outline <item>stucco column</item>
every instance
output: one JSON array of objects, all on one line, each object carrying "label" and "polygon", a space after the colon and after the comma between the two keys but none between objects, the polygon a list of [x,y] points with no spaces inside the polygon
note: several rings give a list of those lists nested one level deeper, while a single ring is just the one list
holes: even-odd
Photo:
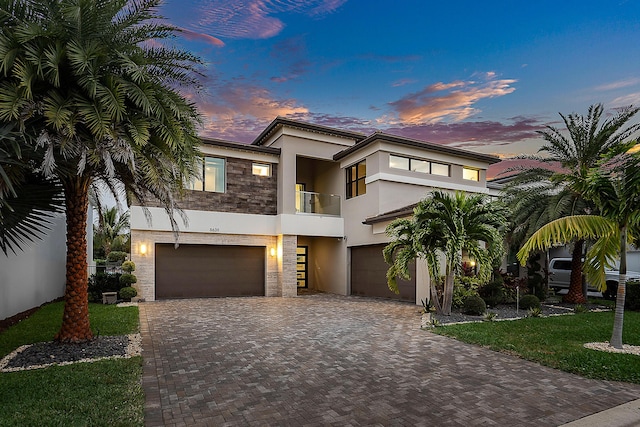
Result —
[{"label": "stucco column", "polygon": [[279,269],[279,284],[282,297],[293,297],[297,296],[296,259],[297,236],[293,235],[278,235]]}]

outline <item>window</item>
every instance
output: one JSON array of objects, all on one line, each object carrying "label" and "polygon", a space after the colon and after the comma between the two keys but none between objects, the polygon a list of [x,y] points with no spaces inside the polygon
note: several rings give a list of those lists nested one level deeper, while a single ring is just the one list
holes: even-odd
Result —
[{"label": "window", "polygon": [[414,159],[410,159],[410,170],[412,171],[424,173],[430,173],[430,162],[422,160]]},{"label": "window", "polygon": [[366,186],[365,182],[366,176],[366,163],[364,160],[360,162],[347,168],[346,173],[346,198],[348,199],[357,196],[362,195],[366,193]]},{"label": "window", "polygon": [[409,165],[410,159],[405,157],[402,157],[394,155],[390,155],[389,158],[389,167],[398,169],[409,170]]},{"label": "window", "polygon": [[435,163],[431,163],[431,174],[435,175],[444,176],[450,176],[449,169],[449,165],[445,164]]},{"label": "window", "polygon": [[430,161],[413,158],[404,157],[391,154],[389,156],[389,167],[392,168],[407,170],[415,172],[445,176],[449,176],[449,165],[429,162]]},{"label": "window", "polygon": [[271,176],[271,165],[269,164],[253,163],[252,166],[252,171],[253,175],[264,176]]},{"label": "window", "polygon": [[475,181],[479,181],[479,170],[464,167],[463,170],[463,179],[468,180]]},{"label": "window", "polygon": [[202,172],[200,176],[195,178],[189,183],[188,188],[193,190],[225,193],[225,159],[219,158],[206,157],[202,159]]}]

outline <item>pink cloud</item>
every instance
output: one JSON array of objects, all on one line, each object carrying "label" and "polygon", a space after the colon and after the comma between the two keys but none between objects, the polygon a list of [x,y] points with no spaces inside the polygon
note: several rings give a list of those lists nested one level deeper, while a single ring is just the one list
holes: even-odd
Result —
[{"label": "pink cloud", "polygon": [[217,47],[222,47],[225,45],[223,41],[215,37],[206,34],[195,32],[187,29],[181,28],[181,34],[188,40],[200,41]]},{"label": "pink cloud", "polygon": [[308,113],[308,109],[300,104],[294,99],[278,99],[268,89],[246,82],[240,78],[232,81],[221,82],[212,80],[209,85],[209,93],[194,100],[204,118],[204,126],[201,135],[243,142],[252,141],[276,116],[283,116],[302,115]]},{"label": "pink cloud", "polygon": [[539,137],[536,132],[543,129],[546,124],[534,118],[516,117],[505,123],[492,121],[446,123],[442,122],[427,124],[387,127],[386,132],[420,140],[441,144],[450,145],[478,146],[487,145],[503,145]]},{"label": "pink cloud", "polygon": [[490,165],[487,171],[487,180],[498,178],[507,177],[516,174],[519,170],[523,170],[533,168],[542,168],[557,172],[561,172],[563,169],[559,163],[551,162],[543,162],[533,159],[512,158],[508,159],[504,159],[498,163]]},{"label": "pink cloud", "polygon": [[304,14],[310,16],[321,17],[338,9],[347,0],[283,0],[275,2],[260,0],[202,0],[195,3],[186,3],[178,2],[174,5],[167,6],[173,8],[172,13],[179,25],[201,34],[214,34],[218,37],[230,39],[263,39],[272,37],[280,33],[286,25],[274,15],[288,12]]},{"label": "pink cloud", "polygon": [[[426,87],[422,90],[408,95],[389,104],[396,110],[399,121],[405,124],[418,124],[435,123],[447,119],[455,121],[461,121],[479,112],[473,105],[483,99],[503,96],[513,92],[515,88],[511,85],[517,81],[513,79],[504,79],[494,80],[494,73],[487,73],[486,76],[489,80],[485,82],[465,81],[456,81],[449,83],[440,82]],[[433,95],[439,92],[446,92],[439,95]]]}]

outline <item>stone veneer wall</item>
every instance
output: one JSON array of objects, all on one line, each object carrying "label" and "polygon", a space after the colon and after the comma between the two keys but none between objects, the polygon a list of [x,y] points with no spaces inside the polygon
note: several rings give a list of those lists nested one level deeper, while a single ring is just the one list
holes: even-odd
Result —
[{"label": "stone veneer wall", "polygon": [[282,256],[278,256],[281,288],[283,297],[290,297],[297,296],[297,273],[296,269],[297,265],[297,236],[293,235],[278,235],[278,246],[281,250]]},{"label": "stone veneer wall", "polygon": [[[186,210],[192,210],[271,215],[277,215],[277,164],[271,164],[271,176],[257,176],[252,173],[252,160],[226,157],[226,191],[222,193],[188,190],[182,198],[177,200],[179,207]],[[144,202],[147,207],[163,207],[157,201],[151,199]]]},{"label": "stone veneer wall", "polygon": [[[296,269],[296,252],[297,236],[289,236],[239,235],[206,233],[192,233],[182,232],[180,236],[179,243],[185,244],[231,245],[250,246],[266,246],[265,296],[274,297],[278,296],[292,297],[297,295]],[[139,252],[139,244],[132,245],[131,259],[137,264],[135,273],[138,279],[136,287],[139,292],[138,296],[150,301],[155,300],[155,243],[174,243],[174,237],[172,232],[131,230],[131,238],[133,242],[143,243],[147,244],[147,254],[143,256]],[[278,254],[274,257],[270,256],[270,248],[277,248]]]}]

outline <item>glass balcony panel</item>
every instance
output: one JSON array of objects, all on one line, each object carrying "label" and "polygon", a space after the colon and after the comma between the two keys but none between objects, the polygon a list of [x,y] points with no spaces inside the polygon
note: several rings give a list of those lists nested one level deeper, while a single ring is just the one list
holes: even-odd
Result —
[{"label": "glass balcony panel", "polygon": [[304,213],[333,216],[340,216],[340,196],[336,195],[315,193],[316,192],[302,191],[296,191],[296,211],[299,213]]}]

